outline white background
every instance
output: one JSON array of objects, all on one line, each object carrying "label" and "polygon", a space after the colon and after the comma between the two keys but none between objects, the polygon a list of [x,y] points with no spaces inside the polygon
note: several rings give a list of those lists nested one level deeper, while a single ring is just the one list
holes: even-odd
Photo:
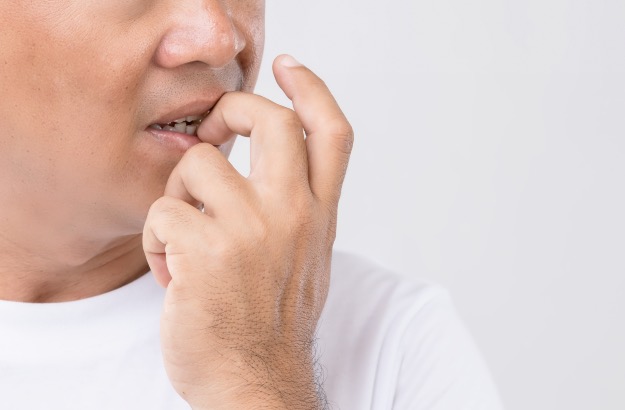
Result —
[{"label": "white background", "polygon": [[[329,84],[355,128],[357,137],[342,200],[337,248],[357,252],[405,274],[442,283],[451,290],[459,310],[487,360],[508,409],[565,409],[570,410],[625,409],[625,11],[624,0],[330,0],[300,1],[272,0],[267,2],[267,43],[264,65],[257,92],[285,104],[269,71],[272,58],[286,51],[319,73]],[[245,173],[249,145],[240,137],[232,161]]]}]

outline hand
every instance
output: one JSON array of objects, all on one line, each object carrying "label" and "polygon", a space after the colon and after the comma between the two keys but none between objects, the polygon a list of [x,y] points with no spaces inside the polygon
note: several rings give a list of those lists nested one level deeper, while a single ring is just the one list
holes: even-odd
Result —
[{"label": "hand", "polygon": [[[273,70],[278,84],[293,103],[294,110],[282,107],[259,96],[237,92],[224,95],[201,125],[197,135],[204,141],[217,141],[233,133],[251,137],[251,172],[247,178],[240,175],[217,148],[207,143],[198,144],[187,151],[170,176],[163,195],[150,208],[144,228],[143,244],[148,262],[157,281],[167,289],[161,321],[161,342],[167,373],[176,391],[194,408],[261,408],[318,409],[323,405],[315,378],[313,347],[316,328],[328,291],[332,248],[335,237],[338,201],[353,142],[351,127],[324,83],[308,69],[285,55],[274,61]],[[196,208],[197,203],[204,203],[204,214]]]}]

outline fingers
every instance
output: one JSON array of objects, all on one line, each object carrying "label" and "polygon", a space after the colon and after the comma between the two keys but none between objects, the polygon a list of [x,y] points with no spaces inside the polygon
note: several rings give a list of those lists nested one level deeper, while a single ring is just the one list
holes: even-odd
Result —
[{"label": "fingers", "polygon": [[[280,86],[292,101],[295,111],[285,108],[259,96],[240,92],[227,93],[222,97],[199,127],[197,136],[204,142],[218,143],[233,133],[251,137],[251,166],[250,181],[268,181],[272,191],[279,191],[291,196],[293,184],[304,186],[326,205],[329,210],[336,209],[353,142],[353,134],[351,126],[323,81],[306,68],[298,64],[288,56],[279,56],[274,63],[274,73]],[[166,186],[165,195],[178,198],[196,207],[202,202],[210,215],[241,211],[240,200],[246,195],[239,195],[250,186],[218,150],[209,144],[203,143],[192,147],[183,157],[172,173]],[[307,136],[304,140],[304,130]]]},{"label": "fingers", "polygon": [[232,92],[224,95],[219,101],[197,130],[198,136],[202,141],[218,141],[225,135],[234,133],[244,136],[251,137],[251,168],[250,179],[266,179],[283,182],[298,182],[307,181],[308,177],[307,157],[302,124],[295,112],[256,95],[239,92]]},{"label": "fingers", "polygon": [[[241,216],[246,213],[245,207],[249,201],[249,190],[246,190],[245,180],[227,160],[218,148],[206,143],[200,143],[190,148],[173,170],[166,185],[164,196],[153,203],[148,212],[143,233],[143,247],[148,262],[157,282],[164,287],[182,271],[187,277],[198,263],[197,257],[209,247],[209,230],[217,230],[219,225],[216,218],[225,218],[227,223],[241,224]],[[197,209],[197,201],[204,205],[205,213]]]},{"label": "fingers", "polygon": [[[167,196],[163,196],[152,204],[148,213],[144,227],[142,242],[147,261],[155,278],[161,286],[166,287],[176,271],[176,255],[182,255],[199,246],[206,241],[205,226],[210,217],[201,213],[191,205],[179,199]],[[198,223],[201,219],[204,223]]]},{"label": "fingers", "polygon": [[179,199],[197,207],[199,202],[204,205],[205,213],[215,217],[229,214],[240,210],[242,195],[236,195],[245,191],[245,180],[219,150],[218,148],[206,143],[200,143],[190,148],[185,154],[170,175],[165,188],[165,195]]},{"label": "fingers", "polygon": [[305,141],[308,155],[308,169],[310,186],[312,191],[317,197],[333,207],[337,206],[353,143],[353,130],[334,98],[323,81],[308,69],[298,63],[291,56],[283,55],[275,59],[273,66],[274,74],[279,85],[293,103],[294,109],[302,123],[307,136]]}]

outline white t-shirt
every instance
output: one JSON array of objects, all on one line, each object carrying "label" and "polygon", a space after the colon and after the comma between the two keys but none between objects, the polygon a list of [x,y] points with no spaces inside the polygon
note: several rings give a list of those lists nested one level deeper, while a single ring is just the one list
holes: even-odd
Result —
[{"label": "white t-shirt", "polygon": [[[332,408],[344,410],[385,409],[410,410],[493,410],[502,408],[487,370],[469,335],[457,317],[447,292],[438,286],[405,279],[356,256],[342,253],[334,253],[330,291],[319,325],[317,350],[324,375],[324,388]],[[127,285],[107,293],[78,301],[40,304],[0,301],[0,409],[15,410],[101,410],[105,409],[160,410],[190,409],[171,387],[164,369],[160,350],[159,321],[165,291],[155,283],[153,275],[149,273]]]}]

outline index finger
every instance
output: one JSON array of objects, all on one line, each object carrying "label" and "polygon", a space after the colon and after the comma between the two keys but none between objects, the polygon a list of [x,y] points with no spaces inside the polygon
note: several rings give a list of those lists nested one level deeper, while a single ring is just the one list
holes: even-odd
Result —
[{"label": "index finger", "polygon": [[294,109],[302,123],[306,134],[306,144],[308,157],[309,181],[312,192],[321,200],[333,208],[337,207],[354,140],[353,129],[331,93],[323,81],[311,71],[286,54],[276,58],[272,67],[278,84],[293,104]]}]

